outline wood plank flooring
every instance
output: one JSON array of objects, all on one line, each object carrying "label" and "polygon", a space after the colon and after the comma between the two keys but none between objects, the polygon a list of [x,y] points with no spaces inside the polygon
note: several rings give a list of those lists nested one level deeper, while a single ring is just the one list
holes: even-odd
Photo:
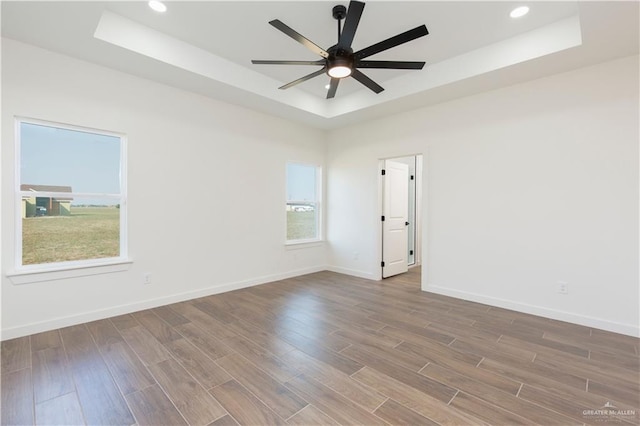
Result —
[{"label": "wood plank flooring", "polygon": [[419,291],[420,269],[415,267],[409,273],[379,282],[323,272],[1,342],[1,424],[110,425],[356,425],[504,425],[521,424],[562,425],[640,424],[640,372],[639,339]]}]

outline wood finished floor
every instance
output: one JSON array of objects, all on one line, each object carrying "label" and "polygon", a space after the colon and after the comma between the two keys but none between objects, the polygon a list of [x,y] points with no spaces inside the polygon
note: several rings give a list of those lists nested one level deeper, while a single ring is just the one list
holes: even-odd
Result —
[{"label": "wood finished floor", "polygon": [[[419,291],[419,268],[380,283],[327,272],[318,273],[2,342],[2,424],[203,425],[343,425],[526,424],[557,425],[618,423],[638,425],[640,406],[639,375],[639,339]],[[623,411],[602,417],[585,411],[601,409],[608,403]]]}]

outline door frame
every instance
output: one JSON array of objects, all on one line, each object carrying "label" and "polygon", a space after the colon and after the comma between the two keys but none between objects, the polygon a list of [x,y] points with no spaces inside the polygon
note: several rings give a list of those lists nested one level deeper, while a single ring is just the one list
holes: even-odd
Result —
[{"label": "door frame", "polygon": [[392,160],[407,157],[416,157],[415,179],[416,191],[416,212],[415,216],[416,220],[415,227],[415,264],[409,267],[423,266],[422,277],[426,277],[426,233],[427,229],[426,224],[426,186],[425,182],[426,172],[426,168],[425,164],[427,157],[427,153],[413,153],[415,154],[397,155],[378,159],[378,168],[377,172],[378,180],[377,215],[375,219],[377,224],[376,228],[376,264],[374,276],[374,280],[382,280],[382,270],[381,263],[383,254],[382,252],[383,236],[381,222],[381,218],[383,214],[383,200],[384,186],[382,172],[384,168],[385,160]]}]

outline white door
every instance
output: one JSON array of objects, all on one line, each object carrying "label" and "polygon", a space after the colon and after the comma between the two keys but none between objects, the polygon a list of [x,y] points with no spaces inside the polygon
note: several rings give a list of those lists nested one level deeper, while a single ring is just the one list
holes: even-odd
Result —
[{"label": "white door", "polygon": [[383,278],[407,272],[408,268],[408,255],[407,251],[408,241],[408,192],[409,178],[408,165],[390,160],[385,160],[383,180],[383,215],[384,219],[382,223],[383,259]]}]

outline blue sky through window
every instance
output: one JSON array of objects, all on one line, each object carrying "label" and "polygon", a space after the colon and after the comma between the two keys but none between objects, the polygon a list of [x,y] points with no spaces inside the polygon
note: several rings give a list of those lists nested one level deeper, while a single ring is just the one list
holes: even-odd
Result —
[{"label": "blue sky through window", "polygon": [[20,164],[21,184],[70,186],[75,193],[120,193],[120,152],[121,146],[119,137],[29,123],[22,122],[20,126],[20,135],[21,155]]},{"label": "blue sky through window", "polygon": [[293,200],[298,201],[316,201],[316,167],[307,165],[289,163],[287,166],[287,201]]}]

